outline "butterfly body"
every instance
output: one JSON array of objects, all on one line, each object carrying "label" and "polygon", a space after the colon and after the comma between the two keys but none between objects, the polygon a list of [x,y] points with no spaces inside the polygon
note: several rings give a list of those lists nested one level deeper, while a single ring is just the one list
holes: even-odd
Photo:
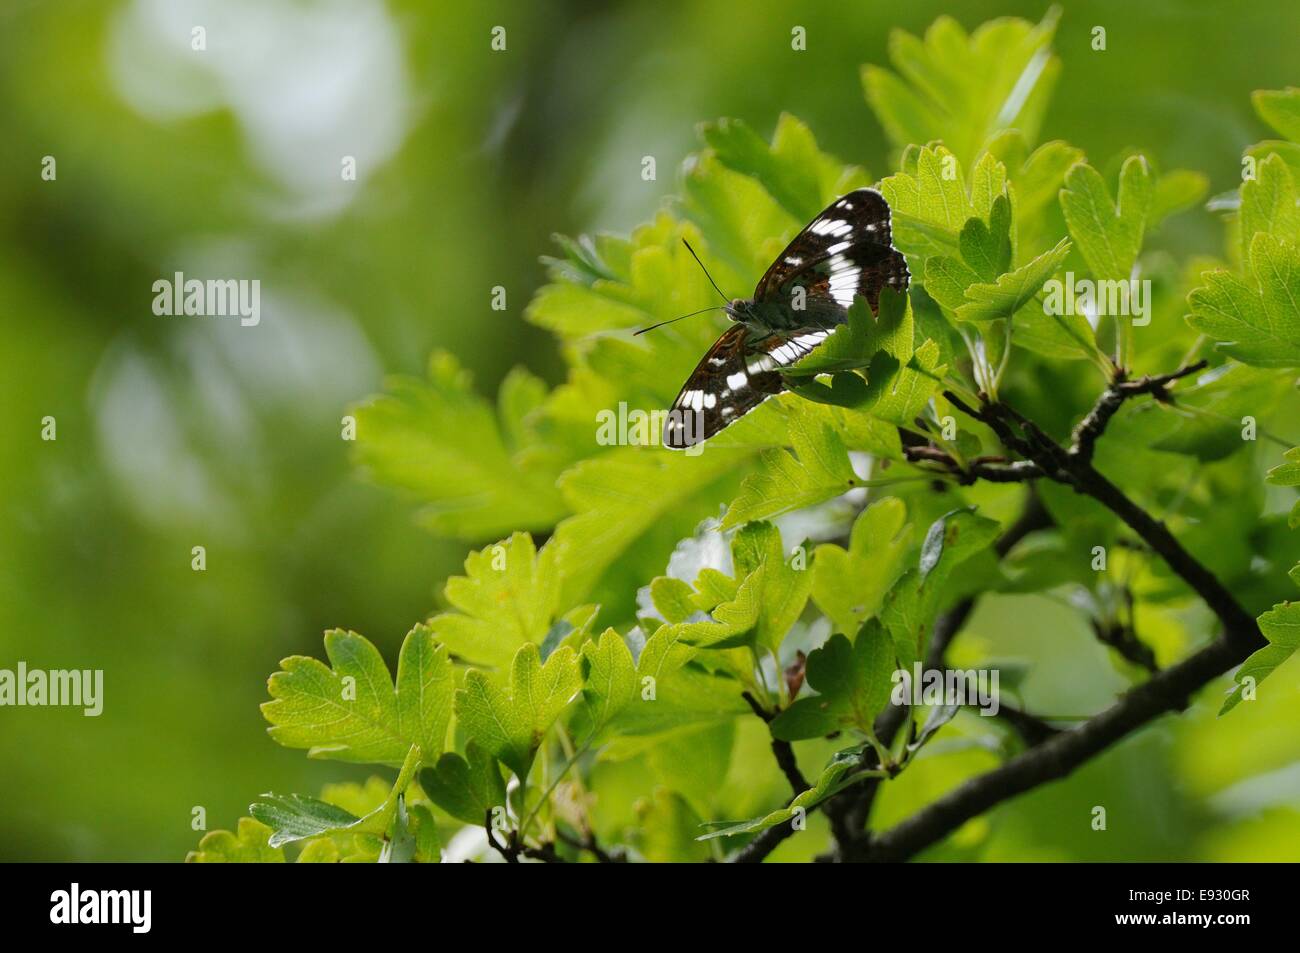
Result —
[{"label": "butterfly body", "polygon": [[744,299],[732,302],[727,313],[732,320],[745,325],[756,336],[774,332],[789,332],[806,327],[822,327],[830,329],[843,321],[843,313],[835,309],[821,309],[821,313],[811,313],[807,310],[799,311],[779,301],[758,302]]},{"label": "butterfly body", "polygon": [[733,323],[702,358],[676,399],[664,427],[663,445],[671,449],[688,449],[708,439],[786,387],[782,371],[806,356],[845,320],[853,298],[861,294],[875,313],[883,287],[906,291],[910,277],[903,255],[891,245],[890,207],[880,193],[866,188],[851,192],[832,203],[796,236],[761,278],[751,299],[732,299],[724,310]]}]

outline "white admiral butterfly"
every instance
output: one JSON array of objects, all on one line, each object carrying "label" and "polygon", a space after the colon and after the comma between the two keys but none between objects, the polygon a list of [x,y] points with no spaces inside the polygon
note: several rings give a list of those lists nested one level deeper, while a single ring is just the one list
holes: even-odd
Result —
[{"label": "white admiral butterfly", "polygon": [[835,327],[845,322],[854,297],[861,294],[876,313],[881,289],[888,287],[905,292],[911,278],[903,254],[892,246],[890,208],[883,196],[873,189],[861,188],[836,200],[801,231],[762,276],[751,300],[733,299],[723,309],[735,325],[727,329],[695,368],[669,411],[663,434],[664,447],[685,450],[716,434],[786,387],[781,370],[796,363],[827,338]]}]

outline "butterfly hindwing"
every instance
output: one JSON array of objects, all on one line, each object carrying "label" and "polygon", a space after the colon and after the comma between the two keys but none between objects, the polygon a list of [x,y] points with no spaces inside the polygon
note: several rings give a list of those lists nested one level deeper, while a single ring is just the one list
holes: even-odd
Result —
[{"label": "butterfly hindwing", "polygon": [[786,387],[781,372],[807,355],[828,336],[829,331],[821,328],[804,328],[789,334],[770,333],[757,338],[746,325],[737,324],[727,329],[701,360],[675,400],[665,424],[663,436],[664,445],[671,449],[685,449],[711,437]]},{"label": "butterfly hindwing", "polygon": [[910,277],[903,255],[892,247],[891,212],[885,199],[877,191],[863,187],[836,200],[803,229],[771,265],[755,289],[754,302],[762,309],[764,305],[790,306],[796,287],[804,287],[808,323],[823,326],[838,323],[856,295],[864,296],[874,312],[878,307],[879,293],[885,286],[906,291]]}]

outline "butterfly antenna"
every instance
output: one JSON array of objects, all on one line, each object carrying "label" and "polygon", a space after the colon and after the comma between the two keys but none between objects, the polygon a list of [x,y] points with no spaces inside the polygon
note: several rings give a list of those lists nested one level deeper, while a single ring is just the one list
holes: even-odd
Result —
[{"label": "butterfly antenna", "polygon": [[697,254],[687,240],[683,237],[682,242],[703,270],[710,283],[723,300],[725,302],[729,303],[730,299],[723,293],[709,273],[707,269]]},{"label": "butterfly antenna", "polygon": [[680,320],[703,313],[714,310],[718,310],[720,306],[713,306],[668,320],[660,322],[638,330],[634,332],[633,336],[638,336],[649,331]]}]

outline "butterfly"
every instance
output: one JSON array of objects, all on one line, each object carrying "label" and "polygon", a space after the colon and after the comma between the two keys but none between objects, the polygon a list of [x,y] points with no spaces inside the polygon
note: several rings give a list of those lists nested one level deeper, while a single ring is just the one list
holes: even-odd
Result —
[{"label": "butterfly", "polygon": [[666,417],[662,445],[671,449],[685,450],[717,434],[787,386],[781,371],[801,360],[847,320],[847,312],[856,295],[862,295],[876,314],[881,290],[887,287],[904,293],[911,279],[904,256],[892,244],[890,207],[878,191],[862,187],[835,200],[795,237],[762,276],[751,299],[732,299],[723,310],[734,323],[709,349],[685,383]]}]

